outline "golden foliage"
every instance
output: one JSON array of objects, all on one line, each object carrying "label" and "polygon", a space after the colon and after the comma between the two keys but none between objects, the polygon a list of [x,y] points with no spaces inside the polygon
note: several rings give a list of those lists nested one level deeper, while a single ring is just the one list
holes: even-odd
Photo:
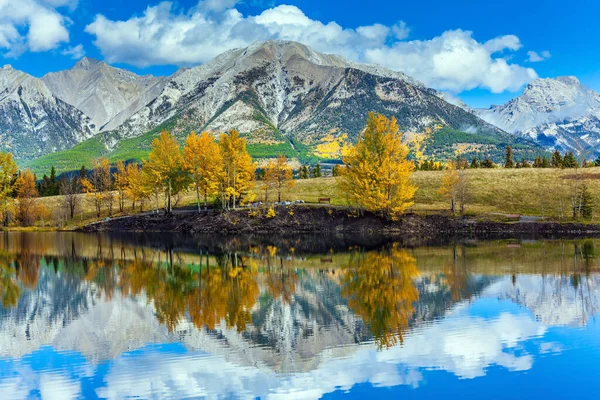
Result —
[{"label": "golden foliage", "polygon": [[293,170],[288,164],[286,156],[280,155],[274,162],[270,160],[265,169],[265,183],[264,187],[265,193],[265,202],[268,202],[268,193],[271,188],[275,189],[278,194],[278,201],[281,202],[282,191],[292,189],[295,183],[293,179]]},{"label": "golden foliage", "polygon": [[229,134],[221,134],[219,141],[223,163],[223,171],[220,182],[220,192],[224,209],[228,204],[235,208],[238,203],[243,201],[248,202],[253,200],[252,188],[254,187],[255,171],[255,167],[249,154],[246,148],[246,140],[240,137],[239,133],[235,130],[231,130]]},{"label": "golden foliage", "polygon": [[183,152],[183,164],[185,169],[191,176],[196,190],[198,205],[200,211],[201,193],[204,200],[204,206],[207,207],[208,197],[218,193],[219,185],[223,171],[223,158],[218,145],[213,138],[207,132],[203,132],[199,137],[193,131],[186,139],[185,146]]},{"label": "golden foliage", "polygon": [[343,159],[345,165],[340,183],[340,188],[352,205],[358,208],[380,213],[394,221],[412,205],[417,188],[411,181],[411,176],[414,170],[414,164],[406,158],[409,152],[408,147],[402,143],[402,133],[399,132],[397,123],[395,118],[389,119],[382,115],[370,113],[367,122],[367,127],[359,138],[357,143]]},{"label": "golden foliage", "polygon": [[403,334],[407,329],[415,310],[413,304],[419,300],[419,293],[414,285],[413,281],[419,274],[416,263],[416,259],[395,245],[389,251],[357,253],[352,257],[343,281],[342,295],[348,298],[348,306],[369,325],[379,347],[391,347],[398,342],[403,343]]},{"label": "golden foliage", "polygon": [[163,131],[158,138],[154,139],[151,144],[151,150],[148,156],[148,161],[144,163],[144,167],[154,178],[156,183],[160,183],[166,187],[167,199],[167,212],[172,212],[172,196],[176,181],[181,175],[182,170],[183,158],[179,144],[174,136],[169,132]]},{"label": "golden foliage", "polygon": [[10,196],[13,189],[13,182],[18,170],[18,168],[11,153],[4,153],[0,152],[0,221],[3,221],[5,225],[8,220],[8,216],[13,207],[13,202]]}]

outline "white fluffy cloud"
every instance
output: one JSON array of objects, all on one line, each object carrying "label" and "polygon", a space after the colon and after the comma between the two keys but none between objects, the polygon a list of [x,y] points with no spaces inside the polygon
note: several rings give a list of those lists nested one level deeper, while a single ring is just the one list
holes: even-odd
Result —
[{"label": "white fluffy cloud", "polygon": [[438,89],[456,92],[482,87],[498,93],[508,90],[516,90],[538,76],[533,69],[525,68],[515,64],[510,64],[502,57],[493,57],[495,53],[507,50],[516,50],[521,46],[517,38],[513,36],[505,36],[483,43],[476,41],[471,32],[458,30],[444,32],[441,36],[425,41],[396,42],[394,45],[365,50],[365,57],[367,61],[383,65],[390,68],[402,71],[421,80],[427,85]]},{"label": "white fluffy cloud", "polygon": [[82,44],[79,44],[79,45],[71,47],[66,48],[61,51],[61,54],[66,56],[70,56],[71,58],[76,60],[81,58],[85,55],[85,51]]},{"label": "white fluffy cloud", "polygon": [[179,10],[170,1],[148,8],[142,14],[123,21],[114,21],[98,14],[94,21],[86,27],[86,31],[95,36],[95,43],[109,62],[122,62],[141,67],[172,64],[186,66],[194,65],[208,61],[226,50],[247,46],[253,42],[270,39],[294,40],[309,45],[318,51],[338,54],[359,62],[375,63],[405,72],[435,88],[455,92],[480,87],[496,92],[516,90],[537,76],[533,69],[509,63],[502,55],[522,48],[520,41],[515,35],[500,36],[483,43],[476,41],[471,32],[458,30],[445,32],[441,36],[425,41],[406,41],[410,31],[403,20],[392,26],[378,24],[350,29],[333,22],[326,23],[311,19],[295,6],[283,5],[268,9],[258,15],[245,16],[235,9],[236,0],[203,0],[192,10]]},{"label": "white fluffy cloud", "polygon": [[77,1],[71,0],[0,0],[0,50],[4,50],[5,57],[15,57],[26,51],[39,52],[46,51],[57,48],[62,43],[69,42],[69,33],[66,26],[70,21],[55,8],[60,7],[76,7]]},{"label": "white fluffy cloud", "polygon": [[527,52],[528,57],[527,61],[530,62],[541,62],[551,58],[551,53],[548,51],[543,51],[539,53],[535,51],[528,51],[528,54]]}]

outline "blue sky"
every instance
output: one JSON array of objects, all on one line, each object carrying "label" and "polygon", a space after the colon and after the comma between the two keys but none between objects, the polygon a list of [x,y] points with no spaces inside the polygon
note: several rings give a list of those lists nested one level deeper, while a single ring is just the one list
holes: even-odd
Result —
[{"label": "blue sky", "polygon": [[406,2],[389,0],[330,0],[326,1],[306,0],[267,1],[255,0],[184,0],[171,3],[135,0],[6,0],[0,7],[0,64],[7,63],[39,77],[47,72],[70,68],[78,57],[85,54],[140,73],[170,74],[180,66],[199,65],[228,48],[245,46],[255,40],[278,38],[302,41],[321,51],[341,54],[360,62],[378,63],[390,68],[404,71],[432,87],[459,96],[472,106],[483,107],[504,102],[517,94],[527,82],[536,77],[575,75],[585,84],[600,90],[600,76],[598,42],[600,31],[595,17],[600,13],[600,2],[589,0],[558,1],[505,0],[501,3],[475,0]]}]

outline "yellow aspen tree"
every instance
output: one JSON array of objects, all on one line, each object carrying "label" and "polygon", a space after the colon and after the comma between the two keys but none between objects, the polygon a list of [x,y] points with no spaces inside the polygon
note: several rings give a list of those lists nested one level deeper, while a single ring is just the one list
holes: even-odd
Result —
[{"label": "yellow aspen tree", "polygon": [[239,131],[232,130],[227,134],[221,134],[219,144],[223,160],[223,175],[220,184],[220,189],[223,205],[230,204],[235,208],[239,199],[240,201],[245,195],[248,201],[252,201],[252,195],[251,191],[254,185],[255,173],[255,167],[249,154],[246,148],[246,140],[240,137]]},{"label": "yellow aspen tree", "polygon": [[443,198],[450,201],[451,207],[451,212],[454,214],[456,211],[456,204],[458,193],[457,189],[459,184],[460,177],[454,162],[450,161],[447,165],[441,180],[441,186],[438,192]]},{"label": "yellow aspen tree", "polygon": [[39,196],[36,186],[36,180],[34,174],[28,169],[21,172],[16,180],[15,187],[18,203],[18,220],[22,225],[27,226],[32,224],[36,217],[35,199]]},{"label": "yellow aspen tree", "polygon": [[101,214],[102,206],[106,203],[109,209],[109,213],[112,205],[112,200],[110,166],[108,159],[101,157],[93,161],[94,168],[91,173],[89,178],[87,177],[81,179],[81,184],[83,191],[92,201],[96,210],[96,216],[99,218]]},{"label": "yellow aspen tree", "polygon": [[183,150],[183,164],[184,168],[190,175],[196,191],[198,206],[198,212],[201,212],[201,195],[204,201],[205,210],[208,202],[208,197],[218,193],[219,183],[219,177],[223,170],[223,161],[221,152],[219,146],[211,135],[204,131],[199,137],[193,131],[186,139],[185,146]]},{"label": "yellow aspen tree", "polygon": [[366,127],[359,137],[356,145],[348,150],[348,154],[342,158],[345,165],[339,185],[340,189],[346,196],[349,202],[356,208],[379,213],[390,219],[395,220],[411,206],[417,189],[411,179],[415,164],[406,159],[410,149],[402,141],[403,136],[399,129],[395,118],[389,119],[379,114],[369,113]]},{"label": "yellow aspen tree", "polygon": [[[278,195],[278,202],[281,202],[282,191],[290,189],[294,186],[295,183],[293,179],[293,169],[288,165],[286,156],[280,155],[275,162],[271,161],[267,166],[265,170],[265,185],[269,188],[276,188]],[[268,192],[266,188],[266,195]]]},{"label": "yellow aspen tree", "polygon": [[126,172],[127,182],[125,188],[125,197],[131,201],[132,205],[132,210],[134,211],[136,207],[136,203],[140,202],[140,212],[142,212],[145,200],[150,196],[150,192],[144,183],[142,172],[139,165],[135,164],[129,164],[126,168]]},{"label": "yellow aspen tree", "polygon": [[158,175],[156,171],[152,169],[148,166],[148,161],[143,161],[141,170],[142,180],[142,184],[146,191],[150,192],[150,195],[154,197],[155,201],[155,210],[157,214],[159,210],[159,196],[165,193],[162,178]]},{"label": "yellow aspen tree", "polygon": [[11,153],[4,153],[0,152],[0,218],[3,222],[4,226],[8,224],[10,210],[12,209],[13,204],[13,200],[10,196],[13,190],[14,181],[18,171],[17,165]]},{"label": "yellow aspen tree", "polygon": [[265,203],[269,203],[269,195],[270,191],[274,188],[276,184],[276,180],[275,167],[274,163],[271,159],[267,164],[264,169],[264,179],[263,177],[264,184],[263,188],[264,192],[264,199]]},{"label": "yellow aspen tree", "polygon": [[118,195],[119,211],[123,212],[124,208],[125,194],[126,189],[128,184],[127,169],[123,161],[119,161],[116,165],[116,171],[113,176],[114,182],[114,186],[117,191]]},{"label": "yellow aspen tree", "polygon": [[461,162],[459,156],[456,161],[449,161],[446,166],[441,182],[441,186],[438,192],[443,198],[450,201],[451,205],[451,212],[455,215],[457,203],[460,205],[460,215],[464,213],[466,203],[470,200],[470,189],[467,177],[467,171],[464,162]]},{"label": "yellow aspen tree", "polygon": [[149,169],[158,179],[158,182],[162,182],[166,188],[167,194],[167,198],[166,213],[172,213],[172,202],[173,186],[177,179],[181,177],[183,171],[182,168],[183,158],[179,144],[174,136],[169,132],[163,131],[160,136],[152,141],[151,148],[145,168]]}]

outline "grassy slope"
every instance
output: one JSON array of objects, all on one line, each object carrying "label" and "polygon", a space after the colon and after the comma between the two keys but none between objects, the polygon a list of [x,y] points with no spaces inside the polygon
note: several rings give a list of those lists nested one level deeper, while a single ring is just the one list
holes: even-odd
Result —
[{"label": "grassy slope", "polygon": [[[105,156],[112,162],[123,160],[140,160],[146,157],[149,151],[151,142],[162,130],[172,127],[173,122],[169,121],[164,124],[141,136],[120,141],[112,151],[108,152],[102,144],[105,139],[100,136],[96,136],[70,149],[47,155],[31,161],[25,161],[20,163],[21,168],[30,168],[33,172],[38,174],[49,173],[51,166],[55,166],[58,172],[77,170],[84,164],[90,166],[94,158]],[[444,128],[435,134],[426,146],[426,152],[437,160],[445,160],[454,156],[457,144],[469,144],[463,152],[463,156],[469,159],[476,154],[480,160],[489,157],[498,162],[503,159],[506,145],[504,138],[487,136],[457,131],[450,128]],[[302,163],[314,164],[320,160],[312,154],[312,148],[296,141],[293,145],[281,133],[275,132],[276,137],[283,142],[278,144],[248,144],[248,150],[251,156],[256,159],[277,157],[279,155],[284,155],[291,159],[298,159]],[[524,140],[519,140],[513,144],[515,160],[519,160],[523,157],[532,161],[536,156],[547,154],[544,150]],[[179,137],[182,142],[184,137]]]},{"label": "grassy slope", "polygon": [[[568,220],[569,197],[573,180],[568,178],[574,171],[547,169],[478,169],[468,171],[468,178],[470,183],[472,198],[467,207],[467,214],[476,215],[484,215],[501,218],[496,214],[518,214],[534,216],[541,216],[543,210],[545,216],[560,220],[562,202],[564,221]],[[412,211],[419,213],[432,213],[447,212],[448,202],[442,199],[437,192],[444,172],[436,171],[417,171],[413,177],[419,188]],[[346,204],[342,195],[337,191],[336,178],[317,178],[319,179],[295,180],[295,186],[282,197],[287,200],[303,200],[308,203],[316,203],[320,197],[328,197],[332,199],[332,204],[342,206]],[[585,169],[586,174],[591,174],[595,179],[588,180],[588,186],[595,199],[600,198],[600,168]],[[95,219],[93,205],[88,197],[82,196],[84,207],[83,219],[80,213],[73,223],[77,224]],[[61,197],[41,198],[50,210],[55,210],[61,207]],[[195,204],[195,194],[188,193],[183,196],[179,205],[188,205]],[[262,182],[258,182],[255,189],[258,201],[263,195]],[[594,216],[594,222],[600,223],[600,208]],[[127,201],[126,208],[129,213],[130,205]]]}]

